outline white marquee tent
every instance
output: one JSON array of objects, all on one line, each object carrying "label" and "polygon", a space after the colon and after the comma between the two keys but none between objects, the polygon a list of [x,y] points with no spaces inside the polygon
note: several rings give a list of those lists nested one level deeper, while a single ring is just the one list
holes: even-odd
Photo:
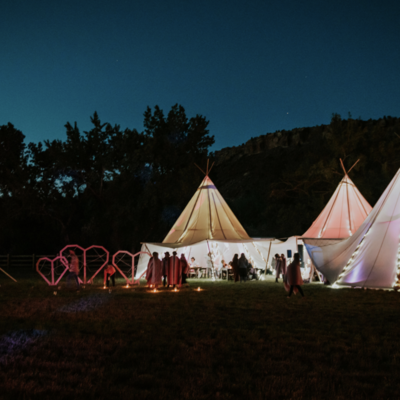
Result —
[{"label": "white marquee tent", "polygon": [[[227,262],[231,261],[235,253],[244,253],[253,263],[257,268],[264,269],[267,263],[275,253],[283,253],[289,250],[297,253],[297,238],[292,238],[285,242],[273,239],[258,239],[250,238],[209,177],[207,173],[196,192],[162,243],[142,243],[142,251],[157,252],[162,256],[165,251],[176,251],[179,255],[183,253],[188,260],[193,256],[199,265],[205,267],[211,262],[215,265],[219,265],[223,259]],[[140,277],[147,268],[149,255],[141,254],[136,273],[136,278]]]},{"label": "white marquee tent", "polygon": [[303,239],[314,264],[332,282],[339,286],[362,287],[372,288],[389,289],[397,286],[400,261],[400,170],[399,170],[378,201],[366,219],[352,236],[337,243],[329,243],[329,240],[320,242],[314,239]]}]

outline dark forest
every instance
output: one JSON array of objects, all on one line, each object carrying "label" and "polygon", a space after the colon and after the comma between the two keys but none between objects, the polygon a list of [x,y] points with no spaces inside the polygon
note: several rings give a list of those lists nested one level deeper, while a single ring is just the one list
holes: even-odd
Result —
[{"label": "dark forest", "polygon": [[210,153],[215,138],[209,132],[207,119],[199,114],[189,118],[181,105],[174,105],[166,115],[157,105],[154,109],[147,108],[144,114],[144,131],[125,129],[102,122],[96,112],[91,118],[92,130],[81,132],[76,124],[66,123],[66,139],[26,144],[24,134],[11,124],[0,126],[0,205],[2,212],[0,223],[0,253],[25,254],[32,253],[41,254],[57,252],[64,244],[103,245],[111,251],[121,250],[138,251],[142,241],[162,241],[170,228],[194,193],[203,177],[195,165],[205,166],[208,159],[215,164],[210,176],[250,236],[283,238],[293,235],[301,235],[311,224],[325,205],[343,176],[339,161],[340,157],[347,168],[360,160],[349,175],[372,207],[400,166],[400,119],[387,117],[377,120],[344,119],[334,113],[330,124],[309,128],[302,128],[272,133],[253,139],[241,146]]}]

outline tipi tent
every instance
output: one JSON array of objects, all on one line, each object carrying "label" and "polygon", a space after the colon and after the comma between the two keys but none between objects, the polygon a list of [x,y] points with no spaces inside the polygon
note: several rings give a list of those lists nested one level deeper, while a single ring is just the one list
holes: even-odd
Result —
[{"label": "tipi tent", "polygon": [[[203,180],[192,198],[162,243],[142,243],[142,251],[151,253],[157,251],[161,256],[165,251],[184,253],[187,259],[194,257],[200,266],[205,266],[210,263],[218,266],[223,259],[227,262],[231,261],[235,253],[244,253],[257,268],[264,269],[271,258],[274,250],[284,250],[283,242],[272,239],[254,239],[249,236],[219,192],[209,177],[208,168]],[[136,274],[136,278],[140,277],[147,268],[149,256],[141,253]],[[297,251],[293,246],[292,241],[288,244],[293,253]]]},{"label": "tipi tent", "polygon": [[342,239],[351,236],[361,225],[372,209],[372,208],[362,195],[349,177],[348,174],[355,165],[355,163],[347,173],[341,159],[340,161],[345,174],[328,203],[309,229],[302,236],[306,238],[317,238]]},{"label": "tipi tent", "polygon": [[251,239],[246,232],[221,195],[211,180],[208,175],[206,175],[196,192],[162,243],[170,243],[175,245],[190,245],[205,240],[242,240],[246,241]]},{"label": "tipi tent", "polygon": [[400,261],[400,170],[399,170],[378,201],[366,219],[354,234],[349,238],[334,244],[324,243],[310,239],[303,239],[307,248],[308,252],[317,268],[332,282],[339,286],[362,287],[387,289],[397,287]]}]

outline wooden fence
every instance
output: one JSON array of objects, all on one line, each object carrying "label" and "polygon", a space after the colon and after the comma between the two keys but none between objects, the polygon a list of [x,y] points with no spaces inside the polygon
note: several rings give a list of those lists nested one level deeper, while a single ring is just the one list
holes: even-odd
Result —
[{"label": "wooden fence", "polygon": [[5,268],[9,269],[16,268],[30,268],[34,271],[36,268],[36,263],[38,259],[43,257],[54,258],[56,255],[38,255],[34,254],[30,255],[16,255],[9,254],[5,255],[0,255],[0,268]]},{"label": "wooden fence", "polygon": [[[0,268],[6,269],[21,268],[31,268],[32,270],[36,270],[36,265],[37,261],[41,258],[45,258],[54,259],[57,255],[38,255],[34,254],[30,255],[16,255],[9,254],[5,255],[0,255]],[[98,256],[94,255],[87,255],[87,261],[89,265],[93,268],[99,268],[103,261],[100,260]],[[79,257],[81,263],[82,262],[81,257]]]}]

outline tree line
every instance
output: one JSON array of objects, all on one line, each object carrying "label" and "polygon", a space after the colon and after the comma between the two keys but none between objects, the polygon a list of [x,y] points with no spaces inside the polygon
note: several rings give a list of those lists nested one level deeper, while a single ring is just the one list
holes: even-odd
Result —
[{"label": "tree line", "polygon": [[[111,251],[122,249],[138,251],[142,241],[161,242],[198,187],[203,177],[195,165],[205,166],[208,158],[216,162],[211,178],[250,236],[283,238],[304,233],[326,205],[343,176],[339,161],[341,157],[347,169],[360,159],[350,176],[372,207],[400,167],[400,119],[389,117],[366,121],[351,118],[344,119],[333,113],[330,125],[286,131],[288,145],[248,154],[242,149],[220,162],[210,150],[215,141],[208,129],[209,120],[200,115],[189,118],[181,105],[174,105],[166,115],[159,107],[147,108],[144,114],[144,130],[129,129],[121,130],[120,126],[102,122],[96,112],[91,118],[92,130],[81,132],[76,124],[66,123],[66,139],[26,144],[24,134],[11,124],[0,126],[0,204],[2,215],[0,222],[0,254],[54,253],[66,244],[103,245]],[[301,141],[294,144],[292,138],[300,133]]]},{"label": "tree line", "polygon": [[92,130],[81,132],[76,124],[66,123],[66,140],[57,140],[26,144],[24,135],[10,123],[0,127],[0,207],[2,214],[0,221],[0,253],[33,253],[40,254],[58,251],[64,244],[77,243],[82,245],[99,244],[111,250],[125,249],[137,252],[141,241],[161,241],[187,202],[189,193],[193,194],[202,178],[194,163],[205,165],[210,147],[214,142],[214,137],[209,134],[207,118],[200,115],[189,118],[181,105],[174,105],[166,116],[159,107],[147,108],[144,114],[144,131],[139,133],[136,129],[121,130],[120,126],[102,122],[96,112],[91,118]]},{"label": "tree line", "polygon": [[360,160],[349,175],[362,194],[373,207],[400,167],[400,118],[384,117],[378,120],[369,120],[353,119],[350,114],[346,120],[337,114],[333,114],[330,124],[281,132],[285,145],[263,150],[253,154],[246,154],[245,149],[225,160],[215,168],[214,181],[251,237],[272,237],[283,238],[295,235],[302,235],[314,221],[327,203],[344,175],[339,159],[342,159],[347,170],[358,160]]}]

